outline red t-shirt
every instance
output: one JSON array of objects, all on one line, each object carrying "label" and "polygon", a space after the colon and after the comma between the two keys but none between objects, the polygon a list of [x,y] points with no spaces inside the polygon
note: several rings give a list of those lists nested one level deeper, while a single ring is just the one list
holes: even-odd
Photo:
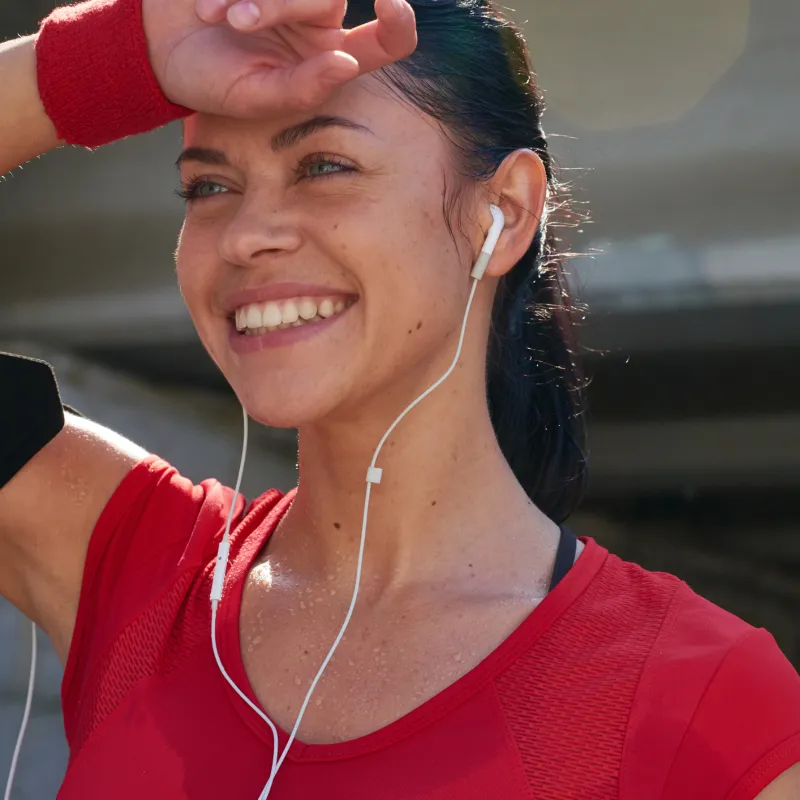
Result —
[{"label": "red t-shirt", "polygon": [[[748,800],[800,758],[800,679],[766,630],[756,629],[693,593],[683,581],[620,560],[589,538],[584,551],[566,576],[503,644],[463,678],[401,719],[374,733],[349,742],[330,745],[294,744],[274,784],[272,800],[323,797],[335,800],[656,800]],[[105,509],[91,539],[76,628],[63,685],[64,716],[71,757],[59,800],[257,800],[270,774],[273,734],[218,673],[211,648],[209,594],[215,557],[233,492],[212,480],[195,486],[163,461],[151,456],[129,473]],[[291,500],[272,490],[248,506],[239,499],[228,577],[218,622],[221,657],[233,679],[253,700],[239,652],[238,614],[245,575]]]}]

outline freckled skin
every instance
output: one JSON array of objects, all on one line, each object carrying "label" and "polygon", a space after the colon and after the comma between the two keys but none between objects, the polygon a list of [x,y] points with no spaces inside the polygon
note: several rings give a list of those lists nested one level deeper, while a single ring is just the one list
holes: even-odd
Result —
[{"label": "freckled skin", "polygon": [[[272,134],[311,116],[307,112],[273,120],[250,122],[198,115],[186,122],[185,145],[223,150],[232,166],[211,166],[189,162],[181,169],[184,182],[200,177],[220,187],[217,195],[189,207],[177,253],[177,269],[180,286],[201,340],[252,417],[267,425],[297,428],[310,421],[358,413],[367,400],[396,382],[397,375],[420,369],[432,348],[446,349],[465,305],[470,285],[462,254],[457,252],[441,211],[445,185],[443,165],[452,161],[446,142],[420,116],[403,107],[370,76],[353,81],[317,112],[341,115],[369,127],[373,135],[337,128],[325,129],[285,152],[273,153],[267,144]],[[300,364],[289,349],[276,348],[245,359],[233,353],[228,343],[228,322],[220,306],[225,293],[266,280],[295,281],[335,287],[360,298],[330,334],[305,343]],[[304,158],[328,153],[359,172],[312,179],[298,177]],[[404,332],[414,330],[421,316],[430,321],[410,345]],[[461,242],[465,250],[479,243]]]}]

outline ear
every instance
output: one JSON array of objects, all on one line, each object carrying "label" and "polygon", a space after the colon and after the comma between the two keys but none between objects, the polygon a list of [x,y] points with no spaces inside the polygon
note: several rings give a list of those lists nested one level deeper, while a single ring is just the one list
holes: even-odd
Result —
[{"label": "ear", "polygon": [[[493,198],[492,202],[500,207],[505,217],[505,226],[485,274],[492,277],[500,277],[512,269],[527,251],[540,227],[547,199],[548,179],[542,159],[533,151],[528,149],[520,149],[508,155],[489,182],[489,194]],[[485,231],[491,226],[492,219],[488,207],[480,210],[480,219]]]}]

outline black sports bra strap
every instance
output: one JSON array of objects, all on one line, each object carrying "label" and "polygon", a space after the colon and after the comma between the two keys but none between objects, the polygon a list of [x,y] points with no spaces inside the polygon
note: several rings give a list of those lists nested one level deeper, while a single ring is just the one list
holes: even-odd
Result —
[{"label": "black sports bra strap", "polygon": [[577,546],[577,538],[567,527],[562,525],[560,528],[560,537],[550,588],[551,592],[574,564]]}]

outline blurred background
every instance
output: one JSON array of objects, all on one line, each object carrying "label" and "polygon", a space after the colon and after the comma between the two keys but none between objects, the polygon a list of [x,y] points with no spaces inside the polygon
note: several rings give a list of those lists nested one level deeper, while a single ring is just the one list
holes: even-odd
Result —
[{"label": "blurred background", "polygon": [[[800,376],[800,62],[797,46],[800,4],[792,0],[518,0],[514,17],[524,24],[549,107],[545,123],[560,163],[594,220],[571,235],[574,249],[594,255],[572,262],[572,280],[579,298],[591,308],[582,333],[590,376],[590,490],[582,510],[570,520],[575,532],[595,538],[623,558],[682,577],[701,595],[773,634],[789,658],[800,668]],[[180,132],[174,127],[94,152],[66,148],[18,170],[0,185],[0,349],[44,356],[56,366],[65,400],[175,463],[188,476],[234,482],[240,447],[240,411],[199,344],[177,290],[171,256],[182,217],[174,165]],[[35,709],[15,798],[31,800],[54,798],[67,759],[59,710],[60,666],[43,639]],[[29,625],[0,600],[0,776],[5,776],[23,706],[29,655]],[[251,497],[269,486],[290,487],[294,480],[294,437],[261,428],[249,464],[246,490]],[[54,4],[45,0],[2,0],[0,38],[30,32]]]}]

